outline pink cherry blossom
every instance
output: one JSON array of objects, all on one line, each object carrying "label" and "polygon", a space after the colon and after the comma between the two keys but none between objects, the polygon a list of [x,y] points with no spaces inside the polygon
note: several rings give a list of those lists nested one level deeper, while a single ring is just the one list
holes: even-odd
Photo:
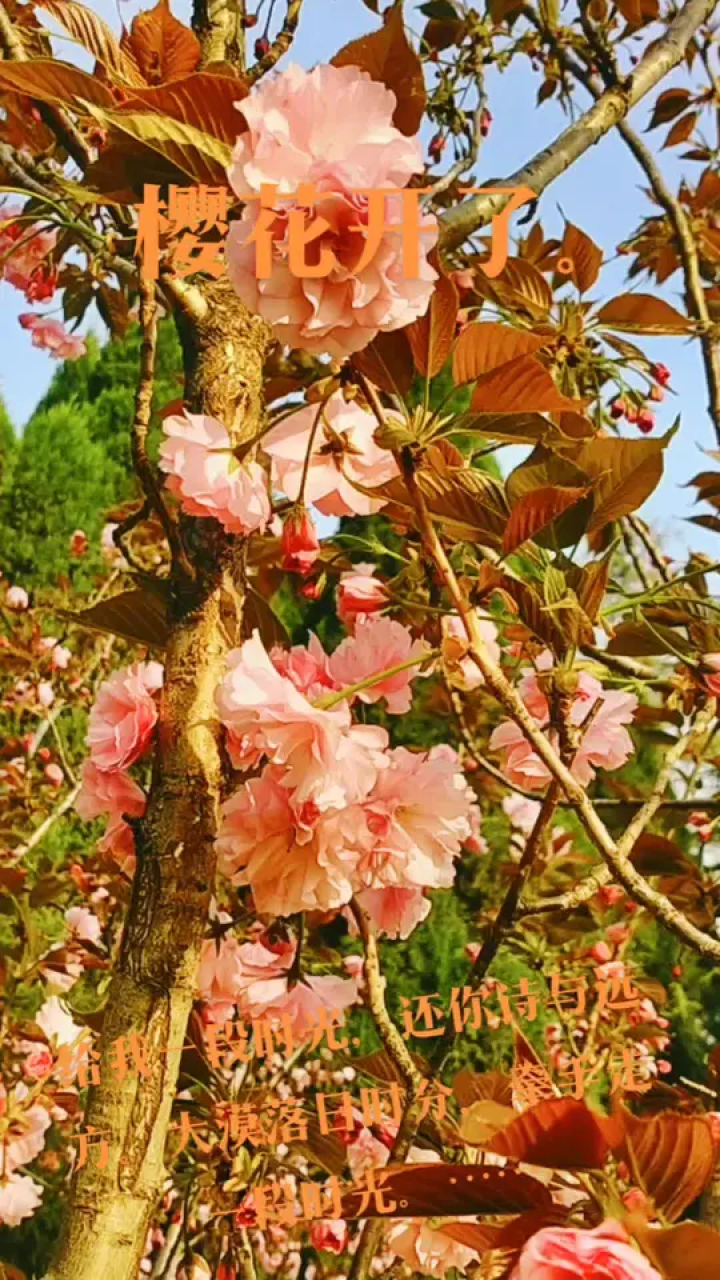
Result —
[{"label": "pink cherry blossom", "polygon": [[540,812],[540,802],[532,800],[518,793],[512,793],[503,799],[502,806],[504,812],[509,819],[511,824],[527,836],[531,833]]},{"label": "pink cherry blossom", "polygon": [[362,824],[353,808],[319,812],[311,829],[300,827],[280,769],[269,765],[262,774],[244,785],[222,807],[222,819],[216,843],[220,870],[237,885],[250,885],[257,910],[263,914],[282,916],[305,910],[329,910],[342,906],[350,900],[353,890],[351,877],[358,855],[354,847]]},{"label": "pink cherry blossom", "polygon": [[412,1271],[436,1277],[443,1277],[450,1269],[456,1269],[461,1273],[466,1272],[471,1263],[479,1261],[480,1255],[477,1251],[459,1242],[443,1230],[443,1221],[418,1219],[398,1221],[391,1226],[387,1239],[388,1248],[396,1255],[405,1261]]},{"label": "pink cherry blossom", "polygon": [[124,814],[134,817],[140,817],[144,814],[147,802],[145,792],[127,773],[119,769],[110,771],[101,769],[89,758],[84,762],[82,772],[82,784],[75,801],[75,808],[80,817],[87,821],[93,820],[106,813],[116,819]]},{"label": "pink cherry blossom", "polygon": [[92,762],[101,770],[116,770],[126,768],[140,758],[149,748],[158,714],[156,702],[153,696],[163,684],[163,669],[160,663],[152,662],[136,663],[118,672],[101,685],[89,718],[88,741]]},{"label": "pink cherry blossom", "polygon": [[43,775],[46,781],[55,788],[61,787],[65,781],[65,775],[62,768],[55,763],[50,763],[44,768]]},{"label": "pink cherry blossom", "polygon": [[21,326],[32,333],[32,345],[38,348],[47,350],[56,359],[75,361],[87,353],[85,340],[69,333],[61,322],[33,313],[24,313],[18,317]]},{"label": "pink cherry blossom", "polygon": [[83,1033],[83,1029],[80,1025],[76,1024],[60,999],[56,995],[47,999],[33,1019],[48,1039],[56,1046],[71,1044]]},{"label": "pink cherry blossom", "polygon": [[9,1227],[16,1227],[26,1218],[31,1217],[42,1201],[42,1188],[30,1176],[11,1173],[5,1178],[0,1178],[0,1224]]},{"label": "pink cherry blossom", "polygon": [[231,438],[224,425],[210,415],[185,413],[166,417],[163,423],[164,439],[160,447],[159,466],[168,476],[167,486],[181,501],[184,510],[194,516],[215,518],[228,533],[247,534],[257,530],[262,531],[270,518],[271,510],[265,473],[256,462],[240,463],[234,456]]},{"label": "pink cherry blossom", "polygon": [[661,1280],[660,1275],[633,1245],[619,1222],[609,1220],[592,1230],[552,1227],[541,1230],[528,1241],[512,1274],[511,1280]]},{"label": "pink cherry blossom", "polygon": [[20,219],[25,210],[20,206],[3,205],[0,209],[0,277],[26,294],[29,300],[33,300],[33,274],[45,265],[44,261],[56,243],[57,235],[56,230],[42,230],[35,224],[12,219]]},{"label": "pink cherry blossom", "polygon": [[376,889],[366,889],[357,895],[358,903],[370,916],[377,930],[391,938],[406,939],[420,923],[425,920],[431,909],[431,904],[421,889],[394,887]]},{"label": "pink cherry blossom", "polygon": [[393,887],[450,888],[454,879],[454,859],[459,855],[463,842],[473,834],[474,797],[458,765],[456,752],[448,746],[436,746],[429,752],[416,753],[401,747],[388,752],[390,767],[379,775],[375,787],[363,806],[368,835],[373,839],[372,848],[359,859],[355,874],[359,884],[370,888]]},{"label": "pink cherry blossom", "polygon": [[5,594],[5,606],[9,609],[15,612],[23,612],[29,607],[29,597],[27,592],[22,587],[13,585],[8,588]]},{"label": "pink cherry blossom", "polygon": [[251,1007],[251,1016],[267,1018],[270,1022],[283,1016],[288,1019],[296,1042],[301,1043],[310,1038],[322,1017],[336,1014],[343,1015],[345,1010],[358,1001],[358,983],[352,978],[343,979],[332,975],[313,975],[305,974],[292,986],[286,983],[284,991],[280,993],[272,1001]]},{"label": "pink cherry blossom", "polygon": [[39,704],[47,709],[52,705],[55,699],[55,694],[52,684],[48,681],[43,681],[38,684],[37,689],[37,696]]},{"label": "pink cherry blossom", "polygon": [[[407,278],[403,268],[402,195],[385,196],[385,230],[373,260],[357,272],[365,244],[364,228],[369,218],[368,190],[403,188],[423,167],[420,140],[403,136],[391,122],[396,103],[395,95],[358,68],[321,65],[309,73],[295,66],[262,81],[239,106],[249,128],[237,140],[228,176],[235,193],[247,203],[242,218],[231,227],[227,243],[228,273],[235,288],[251,310],[266,319],[281,343],[340,358],[365,346],[378,332],[401,328],[426,312],[436,275],[426,258],[437,239],[436,219],[424,218],[421,223],[418,279]],[[322,235],[312,246],[312,263],[328,260],[329,272],[319,278],[295,276],[288,260],[288,220],[300,184],[315,184],[315,214],[327,222]],[[270,226],[272,257],[270,278],[259,278],[256,246],[247,240],[263,213],[256,198],[263,184],[276,184],[275,217]]]},{"label": "pink cherry blossom", "polygon": [[33,1160],[45,1146],[45,1133],[51,1123],[50,1115],[44,1107],[36,1103],[27,1104],[29,1096],[28,1086],[19,1081],[8,1094],[5,1100],[5,1120],[8,1126],[0,1144],[0,1179]]},{"label": "pink cherry blossom", "polygon": [[330,691],[337,691],[338,685],[331,675],[329,668],[329,657],[316,634],[311,633],[307,646],[298,645],[288,649],[276,645],[270,652],[270,659],[277,672],[291,680],[296,689],[312,701],[323,697]]},{"label": "pink cherry blossom", "polygon": [[102,927],[97,917],[88,908],[80,906],[74,906],[65,911],[65,919],[73,937],[81,941],[88,941],[96,945],[101,941],[102,933]]},{"label": "pink cherry blossom", "polygon": [[[485,683],[480,669],[468,653],[469,640],[463,623],[459,615],[453,614],[443,618],[442,623],[443,640],[442,647],[444,660],[460,685],[465,691],[471,691]],[[501,658],[501,650],[497,640],[497,626],[489,619],[476,610],[478,629],[484,641],[489,654],[495,663],[499,663]]]},{"label": "pink cherry blossom", "polygon": [[320,809],[339,806],[366,795],[385,762],[382,752],[387,742],[386,733],[371,726],[352,726],[349,708],[345,702],[327,711],[314,707],[289,679],[278,672],[264,649],[259,633],[255,632],[252,637],[228,656],[229,672],[217,691],[216,698],[221,720],[231,731],[232,760],[237,768],[248,767],[267,753],[275,763],[287,767],[283,785],[294,790],[293,804],[300,805],[310,801]]},{"label": "pink cherry blossom", "polygon": [[349,1230],[347,1224],[344,1220],[317,1220],[312,1223],[310,1233],[312,1246],[317,1250],[341,1255],[346,1252],[349,1240]]},{"label": "pink cherry blossom", "polygon": [[23,1062],[23,1071],[26,1077],[34,1081],[38,1081],[45,1078],[51,1073],[53,1065],[53,1058],[49,1047],[44,1044],[37,1044],[27,1041],[22,1041],[20,1047],[28,1052]]},{"label": "pink cherry blossom", "polygon": [[[633,742],[625,726],[631,722],[637,706],[637,696],[619,691],[605,691],[598,680],[585,672],[579,672],[577,690],[573,698],[570,714],[570,723],[579,729],[593,713],[571,767],[574,776],[585,786],[595,777],[597,768],[616,769],[622,766],[634,751]],[[542,789],[551,778],[549,770],[531,746],[520,727],[511,721],[505,721],[494,730],[490,739],[490,750],[506,752],[503,764],[505,774],[513,784],[531,789]],[[550,706],[535,670],[529,670],[520,679],[518,690],[526,706],[540,727],[545,727],[550,719]],[[549,670],[552,660],[549,654],[543,654],[536,664],[540,670]],[[551,729],[548,734],[550,742],[557,746],[557,732]]]},{"label": "pink cherry blossom", "polygon": [[111,859],[126,876],[132,877],[135,871],[136,861],[135,840],[134,833],[130,825],[120,817],[111,816],[104,834],[97,844],[98,851]]},{"label": "pink cherry blossom", "polygon": [[354,685],[378,673],[403,664],[417,656],[419,666],[410,667],[373,684],[357,694],[360,700],[370,704],[386,699],[388,712],[392,714],[405,714],[410,710],[412,699],[412,682],[420,673],[419,665],[430,649],[423,639],[413,639],[410,630],[398,621],[382,616],[368,618],[358,622],[354,634],[343,641],[330,658],[329,668],[332,676],[341,688]]},{"label": "pink cherry blossom", "polygon": [[337,611],[339,617],[349,631],[353,630],[356,622],[385,608],[389,599],[386,587],[380,580],[374,577],[375,565],[370,563],[357,563],[352,570],[342,574],[336,591]]},{"label": "pink cherry blossom", "polygon": [[306,457],[312,440],[312,446],[303,497],[326,516],[367,515],[381,510],[385,499],[375,499],[361,492],[354,484],[372,489],[398,475],[397,465],[391,452],[377,445],[373,439],[377,426],[374,417],[355,402],[346,402],[340,390],[328,399],[318,422],[318,407],[312,404],[300,409],[271,430],[263,439],[263,448],[271,456],[273,485],[295,502],[299,498]]},{"label": "pink cherry blossom", "polygon": [[226,934],[220,939],[208,939],[203,945],[198,980],[200,995],[209,1007],[210,1021],[225,1021],[230,1017],[233,1007],[241,1001],[245,1007],[261,1000],[264,994],[271,1000],[286,989],[287,972],[294,958],[294,946],[290,943],[278,950],[272,950],[259,941],[240,944],[234,936]]}]

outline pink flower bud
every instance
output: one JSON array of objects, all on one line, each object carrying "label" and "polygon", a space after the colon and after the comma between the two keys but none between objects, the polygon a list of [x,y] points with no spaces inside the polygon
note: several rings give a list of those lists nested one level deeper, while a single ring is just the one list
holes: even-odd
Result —
[{"label": "pink flower bud", "polygon": [[44,771],[44,776],[47,782],[54,787],[58,788],[62,786],[64,781],[64,775],[62,770],[59,765],[52,763],[47,765]]},{"label": "pink flower bud", "polygon": [[598,942],[591,947],[586,954],[599,964],[604,964],[612,960],[612,951],[606,942]]},{"label": "pink flower bud", "polygon": [[83,530],[77,528],[72,535],[70,541],[70,554],[75,557],[81,557],[87,552],[89,544],[87,536]]},{"label": "pink flower bud", "polygon": [[306,507],[298,504],[289,512],[284,521],[282,537],[283,567],[288,571],[305,575],[309,573],[318,557],[320,545],[313,519]]}]

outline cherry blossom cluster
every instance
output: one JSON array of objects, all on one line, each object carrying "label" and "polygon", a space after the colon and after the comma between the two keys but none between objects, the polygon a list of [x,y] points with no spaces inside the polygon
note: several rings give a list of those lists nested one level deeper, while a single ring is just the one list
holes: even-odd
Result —
[{"label": "cherry blossom cluster", "polygon": [[[0,208],[0,280],[4,280],[23,293],[28,302],[39,303],[51,300],[56,290],[58,278],[57,266],[49,259],[57,240],[57,232],[53,229],[44,229],[36,223],[29,224],[21,206],[5,205]],[[85,341],[69,333],[62,323],[50,317],[28,312],[19,316],[20,325],[31,332],[33,345],[46,350],[57,359],[76,360],[86,352]]]},{"label": "cherry blossom cluster", "polygon": [[221,869],[238,885],[250,885],[257,910],[263,915],[284,916],[307,910],[333,911],[347,905],[354,893],[385,933],[404,936],[428,913],[424,890],[452,885],[455,859],[474,832],[478,814],[452,748],[440,747],[421,753],[391,747],[385,728],[353,723],[351,705],[355,698],[368,702],[384,701],[391,715],[409,710],[412,680],[418,676],[428,648],[399,623],[378,615],[359,620],[353,633],[329,656],[314,635],[307,646],[267,653],[257,633],[228,656],[228,672],[216,695],[233,765],[238,771],[263,767],[224,803],[217,844]]},{"label": "cherry blossom cluster", "polygon": [[[381,331],[400,330],[427,311],[437,274],[426,258],[438,239],[436,219],[426,217],[419,232],[420,248],[417,280],[408,278],[403,268],[403,197],[401,191],[424,167],[419,137],[406,137],[392,124],[396,95],[357,67],[321,65],[308,72],[296,66],[260,82],[238,106],[247,127],[237,140],[227,178],[245,207],[242,217],[230,227],[227,243],[228,277],[250,311],[263,317],[283,345],[340,358],[362,349]],[[301,278],[290,269],[288,232],[293,210],[302,217],[302,188],[314,184],[314,216],[322,220],[308,247],[308,270]],[[363,261],[370,216],[370,191],[388,190],[384,203],[385,227],[376,252],[366,266]],[[271,238],[272,268],[269,277],[257,277],[257,236]],[[277,189],[271,210],[260,205],[261,188],[270,185]],[[335,261],[328,274],[312,275],[312,265],[326,260],[331,251]]]},{"label": "cherry blossom cluster", "polygon": [[88,739],[90,754],[83,767],[82,785],[75,802],[76,810],[83,819],[91,820],[107,814],[109,824],[98,848],[116,860],[126,874],[132,874],[135,864],[135,843],[132,827],[125,819],[140,818],[146,810],[146,794],[128,771],[150,748],[158,715],[157,695],[163,684],[163,668],[158,662],[137,662],[117,672],[101,685],[89,718]]}]

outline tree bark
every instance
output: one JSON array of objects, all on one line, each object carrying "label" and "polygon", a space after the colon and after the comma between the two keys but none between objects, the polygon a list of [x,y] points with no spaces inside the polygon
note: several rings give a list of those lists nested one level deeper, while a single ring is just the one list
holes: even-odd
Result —
[{"label": "tree bark", "polygon": [[[48,1280],[136,1280],[149,1226],[165,1184],[165,1145],[180,1063],[180,1053],[194,997],[198,962],[215,875],[214,839],[225,764],[213,695],[224,673],[227,651],[241,631],[243,584],[235,568],[237,540],[220,535],[212,522],[194,521],[191,553],[198,572],[198,585],[190,594],[175,592],[159,719],[155,762],[147,814],[136,833],[138,864],[117,967],[110,990],[101,1037],[100,1083],[90,1089],[86,1122],[108,1140],[108,1163],[100,1169],[100,1146],[92,1144],[87,1162],[74,1177],[64,1232]],[[270,338],[265,324],[245,310],[224,281],[205,289],[206,314],[179,322],[185,357],[186,397],[192,411],[209,413],[224,421],[237,443],[257,433],[263,416],[262,369]],[[128,1052],[129,1071],[122,1080],[116,1066],[118,1040],[128,1049],[135,1035],[145,1057],[139,1074]]]}]

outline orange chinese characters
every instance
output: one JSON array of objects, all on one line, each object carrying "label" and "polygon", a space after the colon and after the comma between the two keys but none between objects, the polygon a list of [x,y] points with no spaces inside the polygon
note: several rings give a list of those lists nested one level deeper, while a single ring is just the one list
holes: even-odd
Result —
[{"label": "orange chinese characters", "polygon": [[[143,277],[147,280],[158,280],[162,242],[171,242],[168,265],[181,277],[197,272],[204,272],[218,279],[225,271],[222,240],[227,233],[227,189],[202,186],[183,188],[172,185],[168,187],[168,201],[160,201],[160,188],[156,185],[146,185],[143,190],[143,204],[136,206],[138,214],[135,253],[141,256]],[[209,235],[214,237],[207,242],[202,238]]]},{"label": "orange chinese characters", "polygon": [[511,215],[525,204],[536,199],[535,193],[528,186],[518,187],[491,186],[478,188],[470,187],[460,189],[463,194],[507,194],[511,197],[500,213],[492,217],[492,230],[491,253],[489,259],[479,265],[488,278],[494,279],[503,271],[507,263],[509,248],[509,227]]}]

